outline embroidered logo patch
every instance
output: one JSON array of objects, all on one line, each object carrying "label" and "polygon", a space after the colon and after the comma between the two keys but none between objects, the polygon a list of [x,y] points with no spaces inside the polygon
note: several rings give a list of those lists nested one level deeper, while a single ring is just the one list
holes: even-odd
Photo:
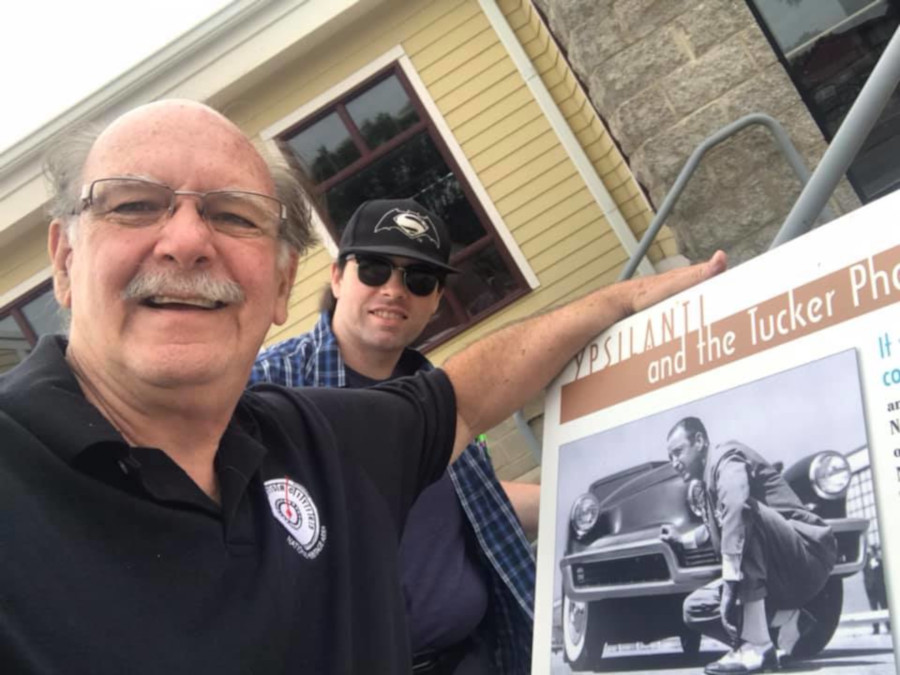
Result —
[{"label": "embroidered logo patch", "polygon": [[374,228],[374,232],[389,230],[398,230],[412,240],[427,239],[433,242],[436,248],[440,248],[439,237],[430,219],[425,215],[409,210],[391,209],[381,218]]},{"label": "embroidered logo patch", "polygon": [[309,559],[317,557],[324,547],[327,533],[326,528],[321,523],[317,507],[307,491],[303,486],[287,478],[266,481],[264,485],[273,515],[289,533],[288,543],[301,555]]}]

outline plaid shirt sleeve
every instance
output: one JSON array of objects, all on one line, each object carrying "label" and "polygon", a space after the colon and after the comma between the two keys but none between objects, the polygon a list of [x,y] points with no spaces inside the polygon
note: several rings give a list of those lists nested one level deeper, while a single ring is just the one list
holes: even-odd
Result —
[{"label": "plaid shirt sleeve", "polygon": [[534,556],[530,545],[507,497],[495,474],[484,443],[477,441],[470,444],[448,470],[458,497],[477,538],[482,555],[486,558],[491,575],[491,601],[492,621],[496,634],[495,657],[503,674],[529,673],[533,626],[534,589],[536,572]]}]

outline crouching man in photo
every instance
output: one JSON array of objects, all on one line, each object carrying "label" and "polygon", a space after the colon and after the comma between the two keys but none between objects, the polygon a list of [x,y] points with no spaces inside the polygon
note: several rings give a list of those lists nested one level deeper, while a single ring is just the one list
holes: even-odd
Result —
[{"label": "crouching man in photo", "polygon": [[668,434],[668,455],[673,467],[686,482],[696,479],[703,481],[704,505],[704,526],[679,536],[664,526],[660,537],[676,545],[692,548],[711,541],[722,560],[722,578],[694,591],[684,602],[684,619],[687,626],[733,647],[724,657],[704,668],[707,674],[760,672],[778,667],[776,648],[770,637],[768,626],[779,627],[778,650],[789,656],[800,638],[798,623],[801,608],[822,590],[834,566],[837,554],[836,540],[829,526],[818,516],[806,509],[776,468],[750,448],[734,440],[723,443],[710,452],[707,431],[699,418],[685,417]]}]

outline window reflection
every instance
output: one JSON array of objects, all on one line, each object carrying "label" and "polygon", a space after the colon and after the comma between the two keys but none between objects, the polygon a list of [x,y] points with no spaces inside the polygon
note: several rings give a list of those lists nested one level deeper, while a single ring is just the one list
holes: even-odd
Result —
[{"label": "window reflection", "polygon": [[324,181],[361,156],[345,126],[336,113],[332,113],[312,125],[289,140],[288,145],[299,161],[304,172],[316,182]]},{"label": "window reflection", "polygon": [[30,351],[31,346],[11,315],[0,320],[0,372],[5,372],[23,360]]},{"label": "window reflection", "polygon": [[395,77],[390,77],[374,86],[346,104],[347,111],[359,129],[370,149],[374,149],[419,121],[419,117],[412,103],[399,82]]}]

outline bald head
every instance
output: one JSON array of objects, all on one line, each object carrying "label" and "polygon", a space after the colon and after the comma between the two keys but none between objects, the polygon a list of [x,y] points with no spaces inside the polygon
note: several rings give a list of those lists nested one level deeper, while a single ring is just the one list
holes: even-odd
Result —
[{"label": "bald head", "polygon": [[73,225],[81,208],[80,197],[82,186],[94,180],[114,175],[142,177],[169,184],[175,174],[182,182],[186,179],[179,171],[180,167],[191,165],[192,175],[187,177],[197,191],[229,188],[256,191],[276,197],[287,206],[288,216],[280,237],[290,249],[302,253],[312,242],[307,193],[285,164],[269,162],[238,127],[220,113],[203,104],[187,100],[166,100],[146,104],[124,114],[100,131],[96,129],[79,131],[67,136],[48,156],[45,167],[53,191],[50,207],[51,216]]}]

